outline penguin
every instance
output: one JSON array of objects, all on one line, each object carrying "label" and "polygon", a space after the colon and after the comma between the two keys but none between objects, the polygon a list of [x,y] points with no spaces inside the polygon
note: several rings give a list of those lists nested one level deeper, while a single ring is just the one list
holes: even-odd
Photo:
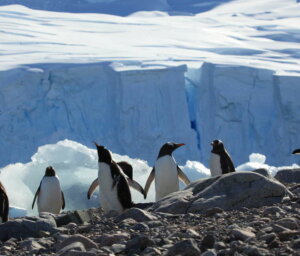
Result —
[{"label": "penguin", "polygon": [[222,141],[220,140],[213,140],[215,141],[211,142],[212,147],[213,147],[211,151],[210,166],[211,175],[212,177],[232,172],[235,172],[235,168],[231,158],[229,154],[226,150]]},{"label": "penguin", "polygon": [[292,154],[300,154],[300,149],[297,149],[293,151]]},{"label": "penguin", "polygon": [[8,221],[9,205],[9,200],[4,187],[0,181],[0,217],[3,223]]},{"label": "penguin", "polygon": [[34,206],[37,196],[38,197],[37,204],[39,213],[44,212],[49,212],[55,214],[59,214],[61,209],[65,209],[65,201],[63,192],[62,192],[59,179],[55,172],[55,171],[52,166],[48,166],[45,171],[45,174],[41,181],[39,186],[35,194],[34,199],[32,204],[32,208],[33,210]]},{"label": "penguin", "polygon": [[155,178],[156,201],[158,201],[162,198],[171,193],[179,190],[179,177],[187,186],[190,182],[190,181],[177,164],[175,160],[172,155],[173,151],[178,148],[185,145],[182,143],[166,142],[160,149],[157,159],[153,168],[148,178],[144,189],[147,196],[150,186]]},{"label": "penguin", "polygon": [[[123,161],[119,162],[116,164],[121,168],[124,173],[128,183],[128,185],[135,189],[143,195],[145,199],[145,195],[144,190],[140,184],[134,180],[133,179],[133,169],[131,165],[127,162]],[[99,185],[98,178],[96,178],[91,184],[87,194],[88,201],[91,197],[91,196],[95,190]]]},{"label": "penguin", "polygon": [[134,206],[134,204],[132,201],[131,193],[129,188],[129,184],[133,180],[126,175],[122,169],[112,158],[110,151],[103,146],[95,143],[97,149],[98,157],[98,181],[97,179],[92,183],[88,192],[88,198],[90,198],[91,194],[99,184],[99,198],[100,204],[103,209],[105,213],[107,213],[112,210],[118,212],[119,214],[128,209]]}]

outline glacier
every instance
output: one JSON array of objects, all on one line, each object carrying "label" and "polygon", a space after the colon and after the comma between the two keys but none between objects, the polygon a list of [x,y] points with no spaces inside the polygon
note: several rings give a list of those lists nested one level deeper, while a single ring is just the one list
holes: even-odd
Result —
[{"label": "glacier", "polygon": [[252,151],[266,155],[269,164],[278,166],[292,163],[298,159],[290,153],[300,144],[300,118],[299,113],[300,77],[279,75],[271,70],[241,66],[213,64],[204,62],[199,68],[189,68],[185,65],[166,67],[144,67],[135,63],[134,69],[107,62],[89,64],[62,64],[28,65],[24,67],[0,72],[0,98],[2,103],[0,107],[0,137],[2,144],[0,151],[0,161],[2,166],[11,163],[28,161],[39,146],[59,141],[67,138],[91,147],[93,141],[98,141],[116,153],[146,160],[153,165],[161,145],[167,141],[185,142],[187,146],[175,152],[175,156],[179,163],[184,164],[186,160],[199,161],[207,165],[210,152],[210,141],[216,138],[222,139],[237,165],[245,162]]}]

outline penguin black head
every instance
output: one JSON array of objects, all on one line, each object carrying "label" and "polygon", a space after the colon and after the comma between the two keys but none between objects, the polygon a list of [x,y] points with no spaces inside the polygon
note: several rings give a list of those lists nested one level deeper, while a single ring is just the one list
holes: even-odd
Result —
[{"label": "penguin black head", "polygon": [[103,162],[109,164],[111,163],[112,159],[111,154],[105,147],[100,145],[95,142],[94,143],[96,146],[98,154],[98,162]]},{"label": "penguin black head", "polygon": [[297,149],[293,151],[292,154],[300,154],[300,149]]},{"label": "penguin black head", "polygon": [[215,141],[211,142],[211,144],[213,148],[211,152],[214,153],[220,153],[225,151],[224,145],[222,141],[220,140],[213,140]]},{"label": "penguin black head", "polygon": [[45,176],[55,176],[56,175],[55,171],[52,166],[48,166],[46,169],[45,174]]},{"label": "penguin black head", "polygon": [[171,155],[174,150],[186,144],[182,143],[176,143],[172,142],[168,142],[164,144],[161,148],[159,152],[158,158],[166,155]]}]

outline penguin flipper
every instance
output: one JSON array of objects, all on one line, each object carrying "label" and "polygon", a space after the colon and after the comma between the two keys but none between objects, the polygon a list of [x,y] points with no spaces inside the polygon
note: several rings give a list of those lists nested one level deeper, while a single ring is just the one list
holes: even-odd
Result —
[{"label": "penguin flipper", "polygon": [[62,209],[66,208],[65,207],[65,199],[63,191],[61,191],[62,199]]},{"label": "penguin flipper", "polygon": [[178,165],[177,167],[178,175],[181,180],[187,185],[190,184],[190,180],[188,178],[184,173]]},{"label": "penguin flipper", "polygon": [[34,199],[32,205],[32,210],[34,207],[34,205],[37,197],[40,191],[41,186],[41,182],[35,194]]},{"label": "penguin flipper", "polygon": [[131,165],[127,162],[126,161],[122,161],[117,163],[121,168],[124,173],[131,179],[133,179],[133,169]]},{"label": "penguin flipper", "polygon": [[300,154],[300,149],[297,149],[293,151],[292,154]]},{"label": "penguin flipper", "polygon": [[98,186],[99,186],[98,178],[96,178],[92,183],[89,188],[88,193],[87,191],[87,196],[88,200],[89,200],[91,196],[97,187]]},{"label": "penguin flipper", "polygon": [[223,171],[222,175],[223,174],[228,173],[235,172],[235,168],[230,156],[228,152],[225,149],[225,153],[222,157],[221,155],[221,167]]},{"label": "penguin flipper", "polygon": [[155,168],[154,166],[148,178],[144,189],[145,197],[146,199],[147,195],[147,194],[151,184],[153,181],[155,177]]},{"label": "penguin flipper", "polygon": [[4,206],[2,214],[2,222],[6,222],[8,221],[9,205],[9,200],[6,193],[5,192],[4,190],[3,192],[2,195],[3,193],[4,202]]},{"label": "penguin flipper", "polygon": [[144,190],[140,184],[134,180],[128,177],[126,177],[127,181],[129,185],[130,186],[139,192],[144,196],[144,200],[146,197],[146,195]]}]

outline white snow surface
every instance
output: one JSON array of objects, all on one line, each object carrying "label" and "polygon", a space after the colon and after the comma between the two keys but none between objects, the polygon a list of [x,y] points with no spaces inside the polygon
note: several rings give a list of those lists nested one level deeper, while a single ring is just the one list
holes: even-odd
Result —
[{"label": "white snow surface", "polygon": [[[118,154],[146,160],[153,165],[161,145],[167,141],[187,143],[185,147],[177,150],[174,155],[180,164],[190,161],[199,161],[207,165],[210,152],[210,141],[217,138],[222,140],[236,165],[244,163],[252,152],[257,152],[266,156],[269,164],[276,166],[289,165],[300,160],[291,154],[292,150],[300,146],[300,64],[300,7],[296,0],[276,0],[190,1],[191,12],[182,7],[180,1],[139,1],[139,9],[130,8],[138,2],[127,0],[127,17],[96,13],[69,13],[35,10],[19,5],[0,6],[0,142],[0,166],[18,162],[27,163],[39,147],[65,139],[73,140],[90,147],[94,139]],[[63,1],[31,1],[31,8],[50,10],[65,11],[61,6]],[[122,1],[72,1],[85,4],[121,4]],[[215,6],[206,12],[196,13],[199,6],[211,5]],[[85,11],[74,5],[74,12]],[[71,1],[65,1],[65,5],[71,5]],[[12,4],[21,1],[7,1]],[[43,9],[37,6],[43,2]],[[148,2],[154,5],[146,8]]]},{"label": "white snow surface", "polygon": [[[46,168],[50,162],[60,179],[62,190],[65,196],[66,204],[65,210],[69,210],[84,209],[99,206],[98,193],[98,188],[94,193],[91,199],[87,201],[87,192],[90,185],[97,176],[98,172],[97,162],[98,158],[96,150],[87,147],[77,142],[68,140],[63,140],[54,144],[50,144],[39,147],[36,153],[31,157],[31,161],[24,164],[20,163],[12,164],[0,169],[0,178],[7,191],[12,206],[10,210],[10,217],[19,217],[25,215],[37,215],[37,205],[32,211],[31,207],[34,195],[44,174]],[[112,157],[116,162],[123,161],[129,162],[133,167],[133,177],[140,185],[144,187],[152,168],[147,162],[139,159],[132,159],[125,155],[121,155],[112,153]],[[194,161],[187,161],[181,168],[191,181],[210,177],[210,171],[202,163]],[[273,175],[281,168],[270,166],[265,163],[266,157],[257,153],[249,156],[250,161],[237,167],[237,171],[250,171],[259,168],[265,168]],[[135,190],[131,189],[134,203],[152,202],[155,201],[155,186],[154,182],[151,186],[146,200],[144,200],[142,195]],[[184,188],[184,183],[181,182],[179,187]],[[293,168],[299,168],[298,164],[293,166]]]}]

